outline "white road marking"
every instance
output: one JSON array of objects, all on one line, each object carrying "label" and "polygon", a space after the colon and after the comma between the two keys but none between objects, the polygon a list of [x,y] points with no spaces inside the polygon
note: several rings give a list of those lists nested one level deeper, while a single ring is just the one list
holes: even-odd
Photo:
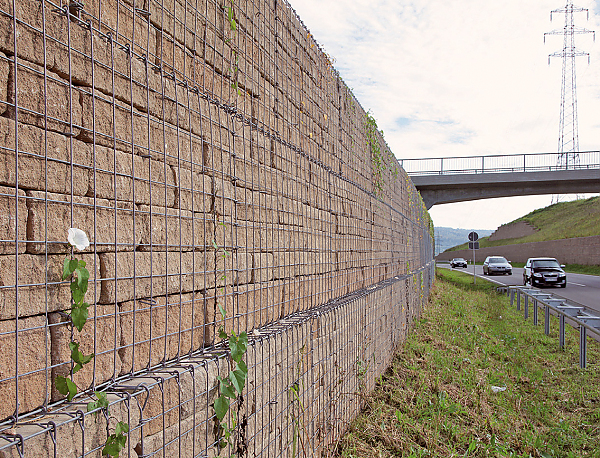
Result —
[{"label": "white road marking", "polygon": [[567,283],[570,285],[577,285],[575,286],[585,287],[586,285],[576,283],[572,282]]}]

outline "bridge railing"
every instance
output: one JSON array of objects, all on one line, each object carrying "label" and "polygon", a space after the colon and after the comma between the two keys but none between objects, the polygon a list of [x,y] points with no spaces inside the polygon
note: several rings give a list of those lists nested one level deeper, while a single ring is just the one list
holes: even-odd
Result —
[{"label": "bridge railing", "polygon": [[464,174],[528,172],[590,169],[600,169],[600,151],[586,151],[574,153],[531,153],[511,155],[501,155],[431,158],[419,158],[403,159],[399,161],[406,172],[410,175],[433,175]]}]

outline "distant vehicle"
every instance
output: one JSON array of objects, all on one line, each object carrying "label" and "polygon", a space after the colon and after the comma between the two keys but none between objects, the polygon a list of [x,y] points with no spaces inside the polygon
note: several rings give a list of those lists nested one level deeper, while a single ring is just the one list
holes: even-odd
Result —
[{"label": "distant vehicle", "polygon": [[483,274],[486,275],[500,274],[501,275],[512,275],[512,265],[504,257],[500,256],[488,256],[485,260],[483,264]]},{"label": "distant vehicle", "polygon": [[525,265],[523,273],[523,283],[525,286],[528,282],[533,286],[558,286],[565,288],[567,283],[566,274],[563,269],[564,265],[562,265],[554,258],[541,257],[537,258],[529,258]]},{"label": "distant vehicle", "polygon": [[463,258],[455,258],[450,261],[450,264],[452,268],[461,267],[467,268],[467,261]]}]

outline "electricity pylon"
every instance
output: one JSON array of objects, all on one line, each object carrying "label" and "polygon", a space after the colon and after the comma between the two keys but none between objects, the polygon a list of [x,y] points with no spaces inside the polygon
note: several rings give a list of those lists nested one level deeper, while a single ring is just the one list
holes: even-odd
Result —
[{"label": "electricity pylon", "polygon": [[[559,154],[557,168],[564,169],[575,167],[579,164],[579,149],[576,80],[576,70],[575,61],[576,57],[587,56],[589,61],[589,53],[578,50],[575,46],[575,35],[592,33],[595,41],[595,32],[574,25],[574,13],[585,12],[589,20],[589,9],[574,6],[572,1],[567,1],[565,7],[551,11],[550,16],[551,22],[553,13],[565,14],[565,21],[563,30],[557,29],[544,34],[544,42],[547,35],[563,35],[563,49],[549,55],[548,60],[549,65],[552,57],[562,57],[562,74],[561,97],[559,128],[558,150]],[[552,203],[559,202],[559,195],[552,197]]]}]

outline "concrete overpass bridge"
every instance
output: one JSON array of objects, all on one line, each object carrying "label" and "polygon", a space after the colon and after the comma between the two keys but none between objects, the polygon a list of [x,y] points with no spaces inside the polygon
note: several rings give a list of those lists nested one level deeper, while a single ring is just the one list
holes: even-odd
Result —
[{"label": "concrete overpass bridge", "polygon": [[566,153],[561,157],[561,153],[538,153],[526,154],[414,159],[400,159],[400,163],[407,172],[420,193],[428,209],[437,204],[501,197],[527,195],[589,193],[600,193],[600,151]]}]

